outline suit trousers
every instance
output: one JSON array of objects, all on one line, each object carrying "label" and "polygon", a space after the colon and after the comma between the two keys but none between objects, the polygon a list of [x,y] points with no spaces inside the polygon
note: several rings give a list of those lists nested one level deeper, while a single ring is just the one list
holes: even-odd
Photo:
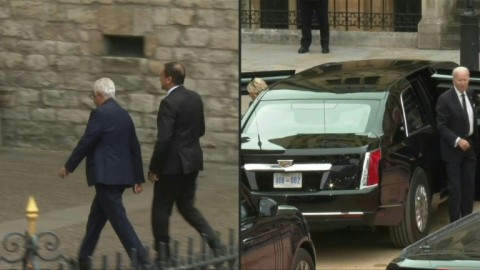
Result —
[{"label": "suit trousers", "polygon": [[448,184],[447,186],[449,194],[448,201],[450,222],[453,222],[473,212],[475,186],[476,155],[473,147],[464,152],[461,159],[452,161],[446,161],[446,168],[448,179]]},{"label": "suit trousers", "polygon": [[127,217],[125,209],[122,200],[122,195],[126,187],[124,186],[109,185],[95,184],[96,194],[91,205],[90,212],[87,223],[86,234],[83,240],[79,253],[79,261],[86,261],[92,255],[97,244],[102,230],[108,219],[127,253],[133,261],[132,252],[135,249],[138,262],[143,263],[148,263],[148,256],[144,247],[140,241],[133,227]]},{"label": "suit trousers", "polygon": [[328,0],[313,1],[303,0],[299,1],[300,6],[302,29],[301,47],[309,48],[312,42],[312,26],[313,12],[315,11],[320,29],[320,40],[322,48],[329,48],[329,33],[328,10]]},{"label": "suit trousers", "polygon": [[155,249],[158,253],[161,243],[168,245],[170,239],[169,234],[169,221],[174,203],[175,203],[182,217],[202,235],[212,249],[218,248],[219,243],[215,233],[198,209],[194,208],[194,201],[196,189],[196,181],[198,172],[188,174],[170,175],[160,175],[158,180],[154,185],[154,194],[152,206],[152,227],[155,243],[154,242]]}]

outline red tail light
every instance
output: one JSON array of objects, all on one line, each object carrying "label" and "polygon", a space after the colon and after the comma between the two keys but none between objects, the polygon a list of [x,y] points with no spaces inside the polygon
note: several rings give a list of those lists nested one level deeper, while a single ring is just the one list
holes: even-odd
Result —
[{"label": "red tail light", "polygon": [[379,163],[381,159],[381,153],[380,149],[377,149],[377,150],[370,152],[369,162],[368,171],[368,175],[367,186],[375,185],[379,183],[379,177],[380,179],[379,170]]}]

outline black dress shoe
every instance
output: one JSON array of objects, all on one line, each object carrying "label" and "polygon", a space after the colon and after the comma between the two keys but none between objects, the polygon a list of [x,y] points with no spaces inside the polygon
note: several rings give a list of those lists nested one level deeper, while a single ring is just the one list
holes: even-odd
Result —
[{"label": "black dress shoe", "polygon": [[153,265],[149,263],[141,263],[143,264],[139,264],[137,267],[138,270],[154,270],[154,265]]},{"label": "black dress shoe", "polygon": [[328,47],[323,47],[321,52],[326,54],[327,53],[331,52],[330,51]]},{"label": "black dress shoe", "polygon": [[299,54],[301,54],[305,53],[309,51],[309,48],[307,47],[301,46],[298,51]]},{"label": "black dress shoe", "polygon": [[91,259],[89,258],[79,258],[78,261],[78,269],[81,270],[90,270],[94,269],[92,267]]}]

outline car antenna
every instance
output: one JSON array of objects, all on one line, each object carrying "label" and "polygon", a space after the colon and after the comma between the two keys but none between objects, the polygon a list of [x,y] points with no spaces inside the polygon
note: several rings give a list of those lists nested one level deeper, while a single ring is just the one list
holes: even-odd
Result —
[{"label": "car antenna", "polygon": [[260,150],[262,150],[262,143],[260,137],[260,133],[259,128],[257,115],[256,110],[254,110],[255,116],[255,122],[257,129],[258,147],[259,145]]},{"label": "car antenna", "polygon": [[326,113],[325,100],[323,100],[323,128],[324,129],[323,136],[323,142],[326,143],[326,137],[327,139],[326,133],[327,135],[326,122]]}]

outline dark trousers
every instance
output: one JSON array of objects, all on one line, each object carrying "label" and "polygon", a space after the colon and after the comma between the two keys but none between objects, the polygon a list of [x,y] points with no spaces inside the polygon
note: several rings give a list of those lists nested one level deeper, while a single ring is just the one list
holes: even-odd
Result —
[{"label": "dark trousers", "polygon": [[160,175],[158,180],[154,185],[154,194],[152,208],[152,227],[155,243],[154,242],[155,249],[158,253],[161,241],[168,245],[170,239],[169,234],[169,218],[171,214],[174,202],[175,203],[182,217],[202,235],[212,249],[218,248],[219,243],[215,233],[200,212],[194,206],[194,200],[196,188],[196,180],[198,172],[189,174],[171,175]]},{"label": "dark trousers", "polygon": [[79,253],[79,261],[86,261],[93,253],[99,239],[101,232],[108,219],[128,255],[131,256],[132,249],[136,249],[138,262],[143,263],[148,263],[148,257],[145,249],[138,237],[126,215],[122,200],[122,195],[126,187],[124,186],[113,186],[97,184],[95,186],[96,194],[92,203],[86,229],[86,234],[83,240]]},{"label": "dark trousers", "polygon": [[446,162],[446,168],[448,179],[448,188],[449,196],[448,201],[450,222],[453,222],[473,212],[475,185],[476,155],[472,147],[462,155],[462,160]]},{"label": "dark trousers", "polygon": [[312,35],[311,31],[312,27],[313,12],[315,11],[320,28],[320,40],[322,48],[329,48],[329,33],[328,10],[328,0],[311,1],[307,0],[300,0],[299,2],[301,15],[302,31],[301,46],[308,48],[312,42]]}]

